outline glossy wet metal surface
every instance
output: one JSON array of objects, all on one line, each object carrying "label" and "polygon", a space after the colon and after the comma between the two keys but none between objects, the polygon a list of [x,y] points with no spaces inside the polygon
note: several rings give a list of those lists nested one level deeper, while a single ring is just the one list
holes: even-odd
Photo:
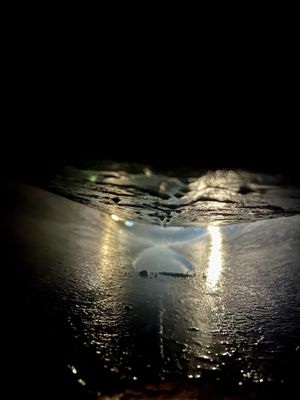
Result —
[{"label": "glossy wet metal surface", "polygon": [[296,215],[247,223],[219,226],[213,224],[187,227],[164,227],[140,224],[115,214],[106,214],[39,189],[24,185],[16,185],[10,188],[10,209],[6,217],[11,285],[20,306],[11,310],[14,316],[10,326],[13,333],[10,344],[15,363],[25,369],[12,372],[16,381],[22,380],[24,389],[39,393],[38,384],[51,393],[62,387],[71,398],[93,398],[105,392],[117,393],[129,387],[143,387],[149,383],[180,382],[199,387],[204,384],[220,385],[226,393],[246,395],[252,391],[259,393],[261,386],[275,398],[277,390],[285,390],[295,382],[300,355],[300,217]]}]

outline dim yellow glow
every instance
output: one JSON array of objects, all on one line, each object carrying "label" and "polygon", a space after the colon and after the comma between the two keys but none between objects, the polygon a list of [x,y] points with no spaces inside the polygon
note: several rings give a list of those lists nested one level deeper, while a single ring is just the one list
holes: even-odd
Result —
[{"label": "dim yellow glow", "polygon": [[106,285],[115,275],[116,260],[118,256],[119,246],[119,237],[116,230],[116,225],[112,220],[115,220],[112,216],[116,216],[113,213],[111,216],[111,220],[109,220],[107,222],[106,228],[102,230],[99,239],[99,265],[97,277],[97,283],[101,282]]},{"label": "dim yellow glow", "polygon": [[211,250],[209,258],[209,264],[207,274],[207,284],[209,288],[214,289],[219,281],[222,269],[222,235],[219,227],[215,226],[208,226],[208,230],[211,236]]},{"label": "dim yellow glow", "polygon": [[113,214],[111,215],[111,219],[117,222],[121,219],[117,216],[118,215]]},{"label": "dim yellow glow", "polygon": [[144,168],[144,172],[145,176],[149,177],[153,175],[151,170],[148,168]]}]

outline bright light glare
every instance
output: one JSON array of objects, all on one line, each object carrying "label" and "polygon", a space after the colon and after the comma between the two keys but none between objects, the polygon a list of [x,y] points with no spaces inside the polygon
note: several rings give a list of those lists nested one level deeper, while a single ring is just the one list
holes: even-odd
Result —
[{"label": "bright light glare", "polygon": [[134,226],[134,222],[129,220],[128,220],[125,222],[125,226],[129,227],[133,227]]},{"label": "bright light glare", "polygon": [[207,284],[212,290],[216,286],[220,278],[222,267],[222,237],[219,226],[208,226],[208,230],[211,236],[211,250],[209,258],[209,264],[207,274]]}]

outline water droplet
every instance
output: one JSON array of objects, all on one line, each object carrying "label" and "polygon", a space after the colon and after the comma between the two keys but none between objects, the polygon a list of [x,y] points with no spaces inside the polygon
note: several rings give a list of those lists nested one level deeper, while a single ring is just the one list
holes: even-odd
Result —
[{"label": "water droplet", "polygon": [[133,380],[136,381],[139,379],[135,376],[133,376]]},{"label": "water droplet", "polygon": [[86,383],[83,379],[79,378],[81,379],[78,379],[78,383],[82,385],[83,386],[87,385],[86,384]]},{"label": "water droplet", "polygon": [[[163,275],[178,277],[186,277],[191,276],[194,272],[194,268],[191,263],[186,257],[179,253],[173,250],[161,245],[157,245],[146,249],[142,251],[135,261],[133,262],[137,272],[145,274],[141,276],[155,275],[155,273]],[[152,268],[149,271],[149,266]],[[144,272],[146,271],[148,275]]]}]

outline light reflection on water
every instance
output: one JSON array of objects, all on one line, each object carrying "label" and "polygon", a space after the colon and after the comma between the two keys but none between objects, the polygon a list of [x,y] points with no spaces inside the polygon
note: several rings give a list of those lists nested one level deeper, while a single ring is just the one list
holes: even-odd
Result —
[{"label": "light reflection on water", "polygon": [[[30,268],[35,268],[31,278],[37,281],[45,298],[49,294],[49,305],[68,321],[71,333],[66,347],[70,348],[68,364],[73,366],[89,388],[91,384],[100,387],[103,381],[126,379],[173,379],[204,376],[209,371],[219,378],[239,382],[281,379],[286,369],[282,361],[287,354],[296,357],[299,346],[300,310],[299,303],[300,249],[299,216],[220,227],[214,225],[193,228],[167,227],[140,224],[120,217],[116,214],[112,217],[53,195],[43,194],[46,199],[43,208],[36,211],[36,201],[17,221],[25,232],[34,232],[21,238],[33,256],[30,260]],[[139,272],[145,269],[151,274],[140,277]],[[99,376],[93,378],[95,370],[99,371]],[[63,302],[58,295],[61,291],[64,297]],[[162,275],[165,271],[174,274]]]},{"label": "light reflection on water", "polygon": [[[259,365],[255,366],[252,350],[264,339],[264,326],[259,323],[261,311],[267,322],[276,309],[278,302],[266,288],[269,278],[265,282],[266,275],[260,277],[261,268],[269,269],[271,258],[273,271],[270,276],[276,281],[276,273],[287,274],[279,267],[284,265],[283,258],[290,261],[299,259],[299,252],[285,252],[297,240],[298,230],[296,221],[291,231],[286,230],[286,220],[237,225],[222,227],[211,225],[206,228],[167,228],[134,224],[129,228],[125,221],[120,218],[111,218],[112,228],[122,248],[118,247],[122,254],[127,254],[127,263],[125,267],[128,272],[124,282],[127,288],[123,294],[122,302],[130,302],[135,312],[135,317],[127,327],[135,338],[138,331],[136,350],[143,354],[149,365],[157,363],[166,376],[185,372],[190,376],[197,376],[204,370],[221,371],[233,362],[241,365],[242,375],[241,379],[252,377],[256,383],[271,376]],[[149,354],[145,349],[144,341],[140,342],[140,335],[153,346]],[[249,287],[264,298],[250,296]],[[187,280],[175,279],[171,276],[188,276]],[[139,277],[138,273],[147,269],[150,273]],[[247,359],[242,356],[245,345],[248,350]],[[144,367],[140,365],[140,371],[135,371],[135,376],[139,376]],[[262,245],[262,237],[269,244],[267,248]],[[250,308],[255,315],[249,320],[249,312]],[[285,244],[281,240],[284,231],[286,235]],[[226,254],[224,250],[224,236],[226,240]],[[155,345],[155,336],[158,341]]]},{"label": "light reflection on water", "polygon": [[208,231],[211,236],[211,247],[207,275],[207,284],[209,288],[214,289],[218,283],[221,275],[222,269],[222,234],[218,226],[209,226]]}]

